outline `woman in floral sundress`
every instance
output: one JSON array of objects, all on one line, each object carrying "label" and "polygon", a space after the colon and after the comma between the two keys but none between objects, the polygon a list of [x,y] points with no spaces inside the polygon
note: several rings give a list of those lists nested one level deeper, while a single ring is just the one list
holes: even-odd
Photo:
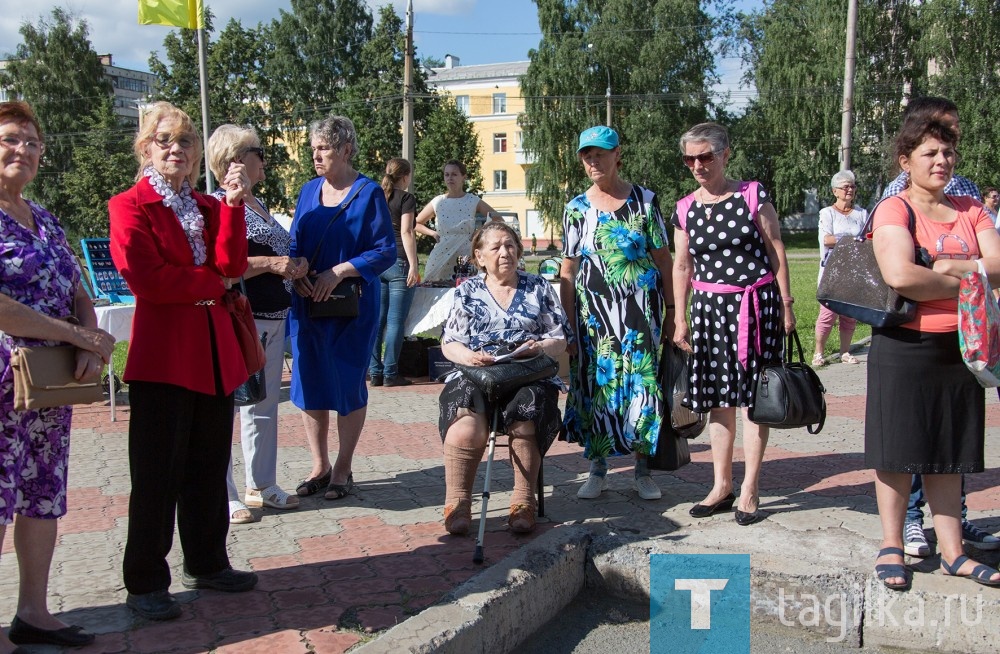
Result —
[{"label": "woman in floral sundress", "polygon": [[593,186],[567,204],[564,215],[564,258],[561,271],[561,299],[574,331],[576,344],[571,346],[571,380],[564,421],[568,441],[581,443],[591,463],[590,476],[576,496],[586,499],[597,498],[606,487],[607,457],[636,454],[634,488],[642,499],[658,499],[662,494],[651,477],[646,460],[656,450],[664,399],[657,375],[660,363],[664,309],[668,314],[667,326],[672,327],[671,262],[664,221],[654,192],[619,178],[621,155],[618,134],[608,127],[593,127],[580,134],[578,156]]}]

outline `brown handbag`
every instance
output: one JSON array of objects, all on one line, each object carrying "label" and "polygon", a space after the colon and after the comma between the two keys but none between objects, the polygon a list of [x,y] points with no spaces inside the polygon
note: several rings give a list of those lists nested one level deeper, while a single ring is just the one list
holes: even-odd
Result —
[{"label": "brown handbag", "polygon": [[[265,367],[265,352],[258,336],[250,304],[245,294],[235,289],[231,289],[223,295],[223,301],[230,313],[236,338],[243,356],[248,375],[253,375]],[[241,288],[245,289],[242,278],[240,282]]]},{"label": "brown handbag", "polygon": [[19,411],[32,410],[78,404],[89,404],[103,401],[103,391],[100,383],[101,373],[97,373],[93,378],[75,379],[76,357],[77,348],[71,345],[57,346],[17,347],[12,351],[10,362],[13,370],[14,390],[14,408]]}]

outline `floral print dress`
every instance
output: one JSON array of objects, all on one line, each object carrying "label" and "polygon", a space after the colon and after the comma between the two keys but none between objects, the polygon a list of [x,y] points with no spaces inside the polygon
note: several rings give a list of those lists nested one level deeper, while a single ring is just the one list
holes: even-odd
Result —
[{"label": "floral print dress", "polygon": [[[54,518],[66,513],[66,481],[72,408],[68,406],[22,411],[14,411],[13,371],[10,365],[11,351],[18,345],[59,345],[57,342],[21,338],[0,332],[0,524],[10,523],[13,511],[29,517]],[[74,314],[76,288],[82,275],[77,261],[56,218],[40,206],[29,201],[38,232],[34,233],[0,210],[0,293],[48,316],[61,318]]]},{"label": "floral print dress", "polygon": [[[507,309],[502,308],[489,291],[483,273],[467,280],[456,289],[454,305],[442,332],[442,343],[460,342],[472,350],[494,354],[504,345],[551,338],[569,339],[570,333],[568,321],[553,287],[548,281],[537,275],[519,272],[517,289]],[[524,387],[502,407],[502,424],[506,428],[515,422],[529,421],[535,423],[535,433],[541,452],[545,453],[559,430],[558,391],[564,386],[557,376]],[[454,421],[460,408],[469,408],[486,416],[492,413],[491,407],[487,407],[481,393],[456,370],[447,376],[440,400],[439,428],[443,441],[449,427]]]},{"label": "floral print dress", "polygon": [[584,193],[567,204],[564,215],[564,256],[580,259],[575,285],[576,314],[569,319],[575,322],[579,355],[571,359],[570,389],[564,419],[567,440],[583,444],[588,459],[630,454],[635,451],[646,455],[655,453],[663,409],[663,396],[658,377],[661,354],[661,332],[663,316],[661,277],[650,251],[667,246],[666,229],[655,192],[636,185],[624,205],[614,212],[602,212],[593,207]]}]

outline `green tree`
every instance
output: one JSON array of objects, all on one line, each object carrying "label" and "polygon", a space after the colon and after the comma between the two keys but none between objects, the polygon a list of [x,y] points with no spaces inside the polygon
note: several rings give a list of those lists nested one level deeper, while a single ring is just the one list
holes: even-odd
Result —
[{"label": "green tree", "polygon": [[[762,180],[772,195],[779,214],[802,210],[805,189],[818,189],[822,206],[829,199],[828,180],[840,168],[841,122],[847,0],[775,0],[760,11],[747,17],[745,25],[747,76],[757,85],[758,97],[734,128],[735,158],[731,173]],[[904,0],[859,0],[853,136],[851,154],[852,168],[859,177],[861,200],[873,196],[888,181],[886,146],[898,127],[899,111],[905,88],[914,92],[923,86],[922,61],[917,54],[916,8]]]},{"label": "green tree", "polygon": [[928,92],[950,98],[958,105],[962,130],[960,150],[963,157],[958,171],[974,180],[981,187],[1000,185],[1000,155],[996,144],[1000,142],[1000,109],[995,102],[1000,89],[1000,71],[997,66],[1000,56],[1000,15],[997,11],[997,3],[986,0],[933,0],[925,3],[920,15],[922,23],[930,26],[924,35],[922,51],[937,73],[928,77]]},{"label": "green tree", "polygon": [[343,89],[353,84],[362,72],[361,58],[364,45],[372,36],[372,16],[365,3],[357,0],[291,0],[291,12],[281,11],[278,19],[273,20],[267,30],[267,38],[273,48],[265,65],[265,73],[271,81],[270,106],[272,115],[283,124],[285,137],[293,162],[285,174],[290,189],[297,189],[307,180],[314,176],[307,140],[307,127],[310,121],[335,113],[343,113],[344,107],[339,104]]},{"label": "green tree", "polygon": [[0,72],[0,86],[6,87],[31,104],[45,133],[47,148],[38,176],[26,193],[58,216],[69,232],[75,232],[78,217],[73,211],[63,177],[72,169],[73,152],[103,111],[109,107],[111,88],[104,75],[104,69],[88,38],[89,28],[86,21],[74,17],[64,9],[55,8],[48,19],[40,17],[37,24],[23,22],[20,31],[23,41],[9,59],[6,69]]},{"label": "green tree", "polygon": [[427,203],[434,197],[444,192],[442,167],[447,160],[455,159],[463,162],[467,168],[467,191],[474,193],[482,193],[481,154],[478,140],[472,125],[462,110],[457,107],[453,99],[449,97],[434,96],[437,102],[429,114],[415,146],[413,184],[415,194],[421,204]]},{"label": "green tree", "polygon": [[[360,73],[355,80],[344,88],[340,98],[344,114],[352,119],[359,131],[360,151],[354,161],[355,168],[380,181],[387,159],[400,156],[402,145],[401,119],[403,102],[402,94],[405,57],[405,34],[402,20],[390,4],[380,9],[378,22],[371,39],[364,44],[360,57]],[[427,89],[423,74],[415,70],[413,92],[418,95],[426,93]],[[425,105],[421,104],[417,110],[421,114],[414,117],[418,123],[426,113]]]},{"label": "green tree", "polygon": [[521,120],[525,147],[536,163],[528,170],[528,192],[548,225],[560,225],[564,203],[584,190],[588,184],[576,156],[577,135],[586,127],[606,123],[605,89],[612,87],[612,125],[620,134],[624,148],[623,175],[629,180],[648,186],[664,197],[674,197],[687,175],[674,154],[678,137],[688,126],[706,119],[713,107],[705,99],[706,86],[714,81],[713,22],[697,0],[536,0],[542,37],[539,47],[528,54],[531,62],[521,85],[527,108]]},{"label": "green tree", "polygon": [[80,238],[107,237],[109,230],[108,199],[133,185],[137,164],[131,147],[134,128],[124,123],[113,111],[110,103],[106,103],[95,117],[87,119],[87,129],[80,142],[73,150],[70,170],[62,176],[73,220],[68,234],[73,244]]},{"label": "green tree", "polygon": [[[163,39],[163,59],[156,53],[151,53],[148,62],[150,72],[157,76],[159,81],[152,99],[170,102],[184,111],[190,116],[200,131],[201,119],[199,61],[197,30],[187,29],[171,30]],[[205,10],[206,57],[210,55],[212,47],[211,36],[214,32],[214,15],[207,6]]]}]

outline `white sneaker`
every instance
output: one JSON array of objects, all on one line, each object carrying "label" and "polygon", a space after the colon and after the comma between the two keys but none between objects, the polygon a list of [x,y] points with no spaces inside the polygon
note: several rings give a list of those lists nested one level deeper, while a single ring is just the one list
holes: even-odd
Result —
[{"label": "white sneaker", "polygon": [[930,548],[921,523],[916,521],[906,521],[904,525],[904,552],[908,555],[918,557],[927,557],[930,553]]},{"label": "white sneaker", "polygon": [[594,499],[600,496],[607,486],[607,481],[606,476],[599,476],[591,474],[585,483],[580,488],[577,493],[577,497],[581,499]]},{"label": "white sneaker", "polygon": [[660,499],[662,495],[660,490],[650,475],[645,475],[635,478],[633,486],[638,493],[641,499],[648,500],[653,500]]}]

